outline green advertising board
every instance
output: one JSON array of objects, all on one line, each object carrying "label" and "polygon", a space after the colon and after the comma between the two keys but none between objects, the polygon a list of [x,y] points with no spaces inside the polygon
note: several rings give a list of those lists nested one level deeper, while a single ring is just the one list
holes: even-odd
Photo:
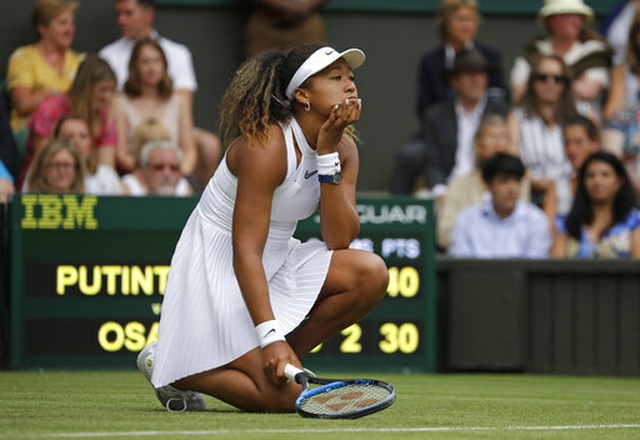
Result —
[{"label": "green advertising board", "polygon": [[[69,195],[26,194],[16,196],[10,206],[9,221],[11,279],[11,369],[129,369],[134,367],[136,354],[149,342],[157,338],[158,322],[171,255],[186,219],[197,202],[197,198],[129,197],[104,197]],[[431,202],[406,198],[361,198],[357,199],[361,222],[361,233],[351,246],[376,252],[384,258],[389,268],[390,280],[387,295],[378,308],[363,320],[322,344],[305,362],[311,367],[369,370],[435,371],[435,279],[433,215]],[[311,239],[320,235],[316,216],[300,223],[296,235],[302,239]]]}]

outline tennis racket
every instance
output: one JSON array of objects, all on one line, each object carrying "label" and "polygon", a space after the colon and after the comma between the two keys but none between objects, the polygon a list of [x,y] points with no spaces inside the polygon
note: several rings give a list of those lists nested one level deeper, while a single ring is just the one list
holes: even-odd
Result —
[{"label": "tennis racket", "polygon": [[[296,401],[295,406],[296,411],[303,417],[330,419],[354,419],[380,411],[388,407],[395,401],[396,395],[395,389],[388,383],[372,379],[332,379],[316,377],[288,363],[284,372],[286,377],[302,385],[304,389]],[[319,385],[318,387],[310,388],[310,384]]]}]

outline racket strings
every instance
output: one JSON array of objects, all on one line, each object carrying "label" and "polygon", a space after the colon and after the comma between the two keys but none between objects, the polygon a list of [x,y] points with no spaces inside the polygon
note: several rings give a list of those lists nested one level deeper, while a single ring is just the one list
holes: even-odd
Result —
[{"label": "racket strings", "polygon": [[391,396],[391,391],[384,387],[372,384],[359,384],[350,384],[321,393],[307,398],[300,405],[303,410],[310,413],[321,414],[346,414],[356,412],[383,402]]}]

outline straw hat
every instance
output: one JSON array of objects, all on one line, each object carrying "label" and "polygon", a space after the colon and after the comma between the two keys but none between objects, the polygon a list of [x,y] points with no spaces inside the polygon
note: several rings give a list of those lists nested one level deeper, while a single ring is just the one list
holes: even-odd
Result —
[{"label": "straw hat", "polygon": [[594,18],[593,9],[586,5],[583,0],[545,0],[544,5],[540,10],[538,14],[538,20],[540,24],[543,24],[546,18],[553,15],[568,14],[578,14],[583,16],[586,22],[591,22]]}]

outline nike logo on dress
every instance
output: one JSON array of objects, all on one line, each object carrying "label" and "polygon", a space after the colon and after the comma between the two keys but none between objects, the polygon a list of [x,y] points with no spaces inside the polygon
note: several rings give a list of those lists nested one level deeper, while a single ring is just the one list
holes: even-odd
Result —
[{"label": "nike logo on dress", "polygon": [[305,174],[305,179],[308,179],[315,175],[318,171],[317,170],[310,172],[311,171],[306,171]]}]

